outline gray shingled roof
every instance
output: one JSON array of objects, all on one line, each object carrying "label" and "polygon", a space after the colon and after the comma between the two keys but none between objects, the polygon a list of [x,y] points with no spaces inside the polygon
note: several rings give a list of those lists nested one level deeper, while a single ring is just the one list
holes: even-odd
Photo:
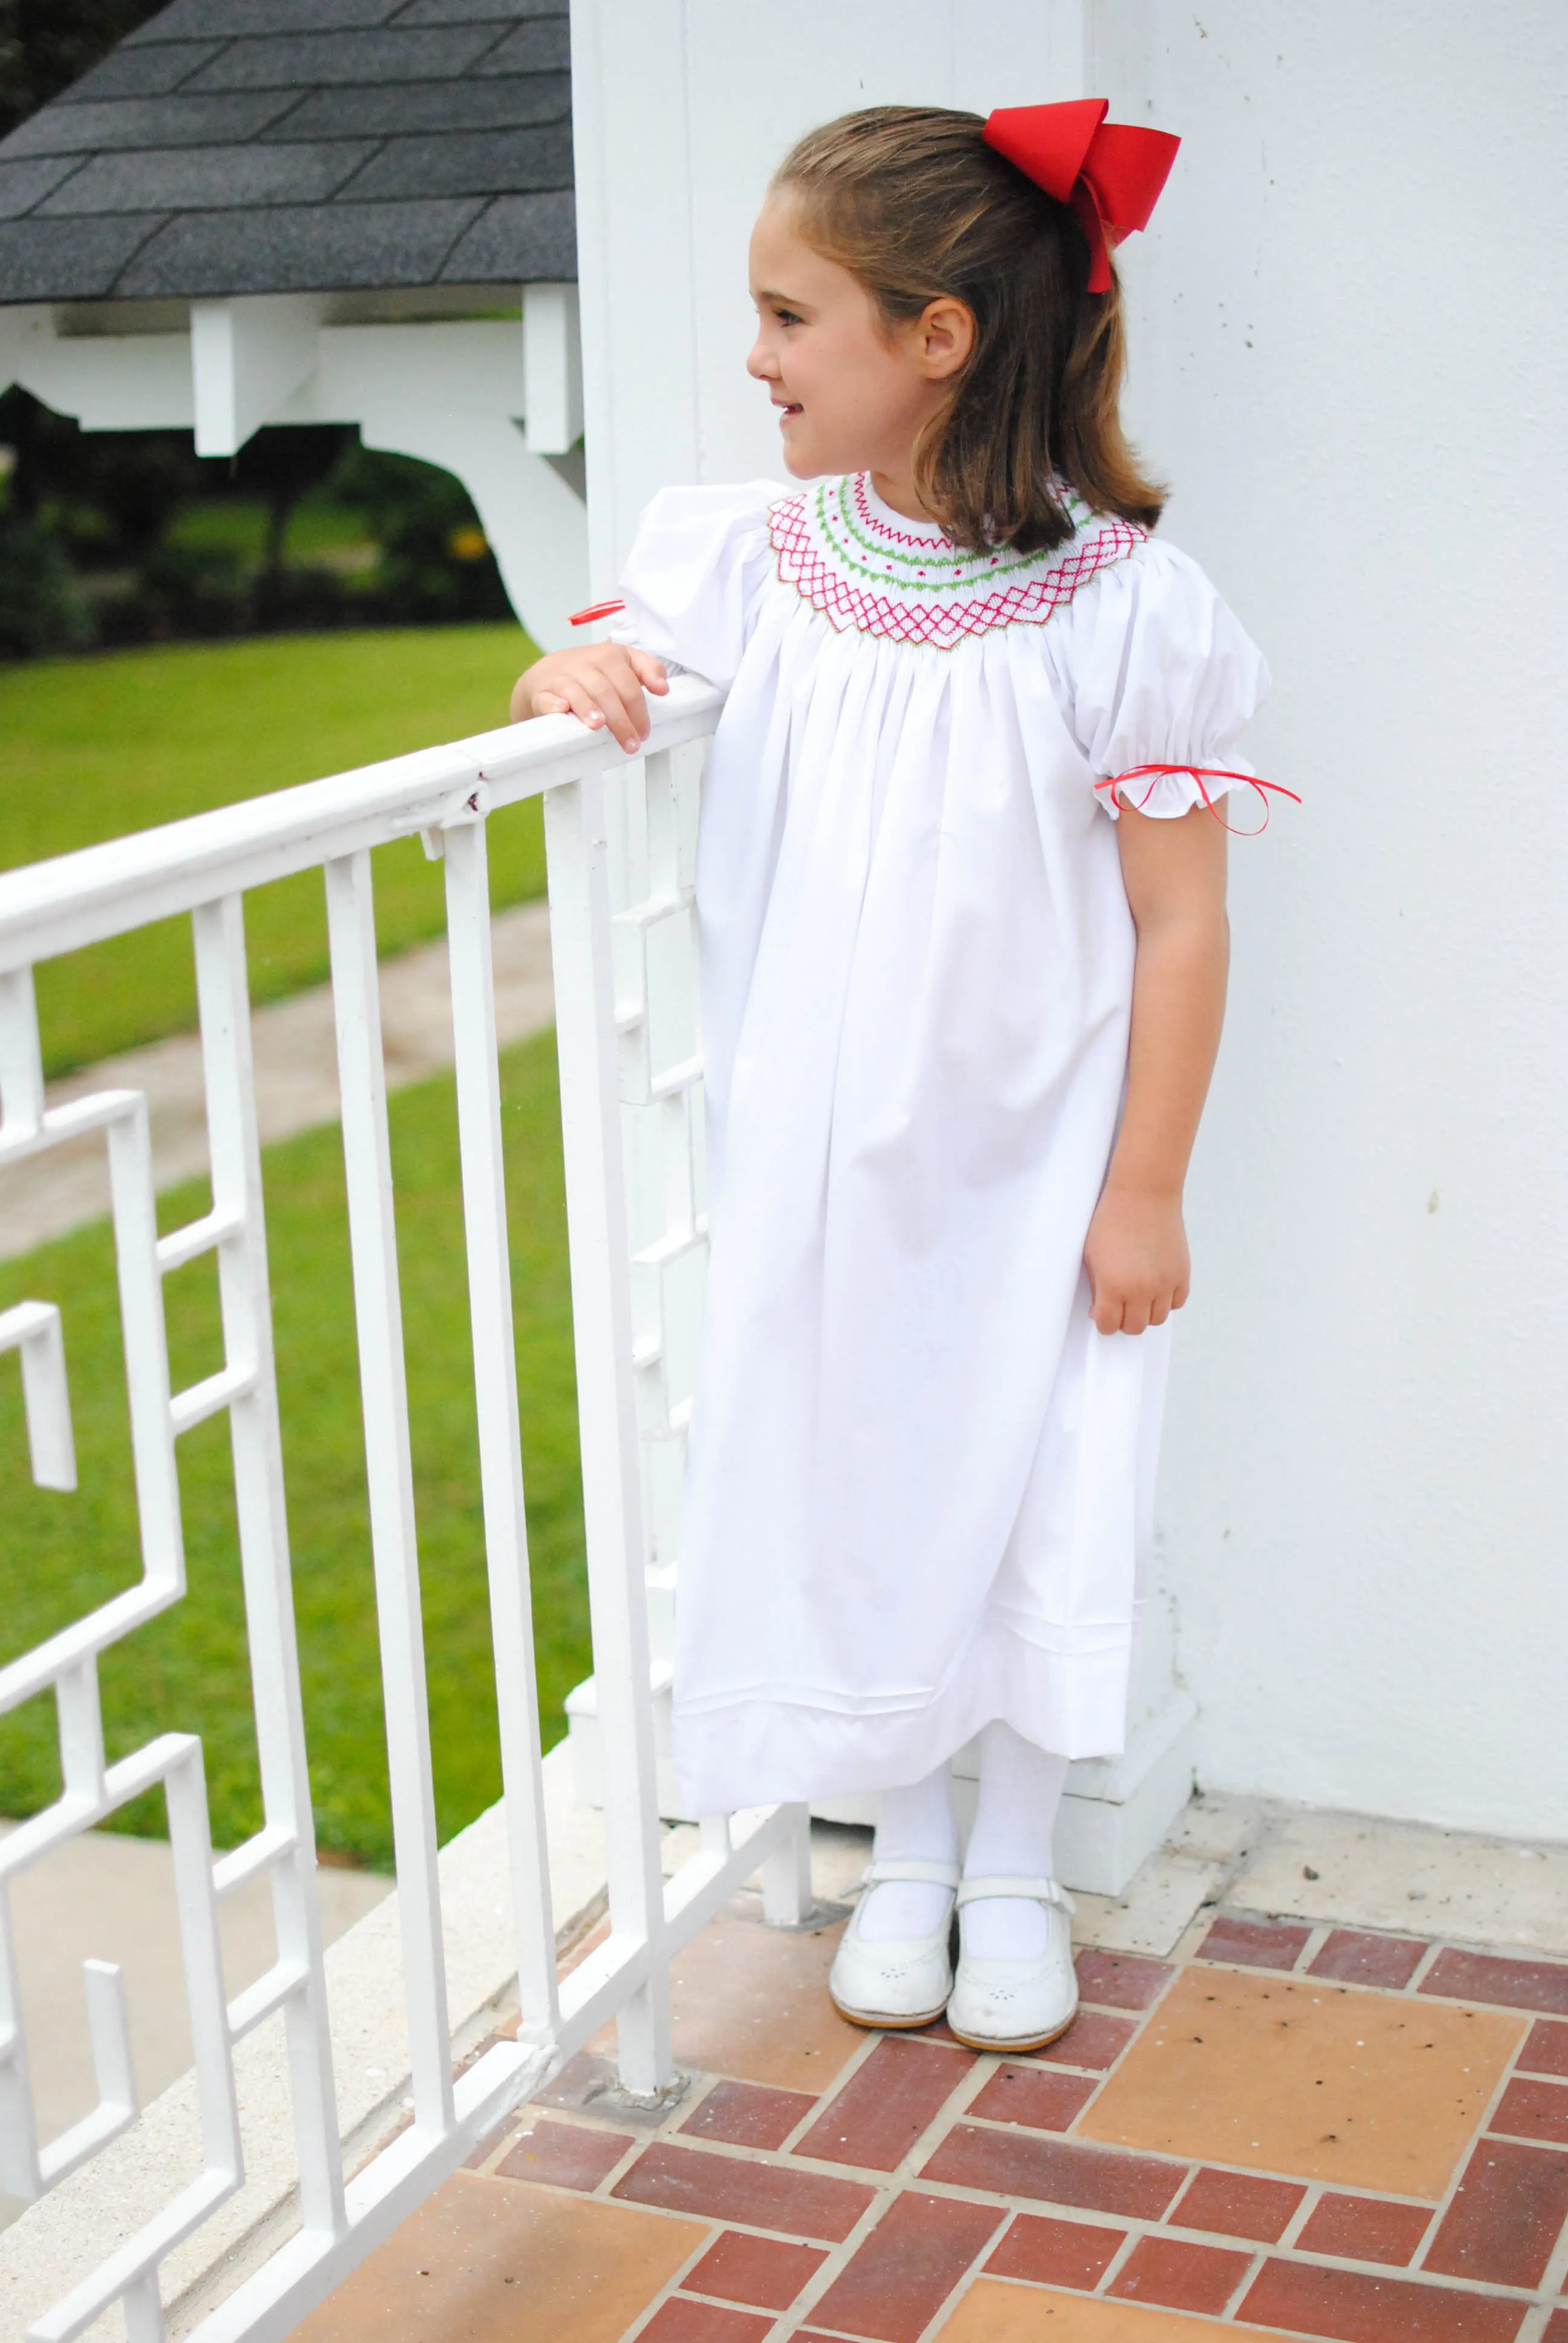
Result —
[{"label": "gray shingled roof", "polygon": [[0,302],[209,297],[276,292],[566,281],[576,277],[566,0],[175,0],[93,70],[0,142]]}]

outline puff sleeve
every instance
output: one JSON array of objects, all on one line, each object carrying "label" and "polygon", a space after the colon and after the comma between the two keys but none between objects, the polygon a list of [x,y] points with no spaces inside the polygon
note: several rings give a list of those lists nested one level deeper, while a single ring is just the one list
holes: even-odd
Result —
[{"label": "puff sleeve", "polygon": [[[1060,704],[1096,781],[1099,800],[1114,819],[1121,800],[1152,817],[1174,818],[1246,782],[1251,769],[1235,756],[1231,745],[1269,689],[1269,674],[1261,654],[1198,565],[1171,547],[1147,540],[1131,558],[1102,570],[1048,629]],[[1135,768],[1155,763],[1207,768],[1201,785],[1191,772],[1138,778],[1117,789],[1105,785]],[[1214,775],[1215,768],[1227,768],[1241,780]]]},{"label": "puff sleeve", "polygon": [[646,650],[727,690],[733,680],[748,638],[752,606],[772,567],[768,526],[769,507],[787,491],[774,482],[756,481],[735,487],[677,487],[660,491],[647,507],[619,583],[625,608],[609,630],[614,640]]}]

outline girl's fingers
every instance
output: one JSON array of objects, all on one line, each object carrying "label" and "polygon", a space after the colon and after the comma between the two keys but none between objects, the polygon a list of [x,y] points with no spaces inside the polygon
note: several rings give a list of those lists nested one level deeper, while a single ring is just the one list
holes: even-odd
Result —
[{"label": "girl's fingers", "polygon": [[634,755],[640,748],[651,726],[639,691],[629,695],[607,686],[601,687],[600,702],[608,729],[624,751]]},{"label": "girl's fingers", "polygon": [[590,729],[604,729],[605,716],[591,689],[575,678],[565,681],[560,693],[549,695],[559,699],[562,711],[571,713]]},{"label": "girl's fingers", "polygon": [[608,644],[589,653],[551,657],[552,675],[531,689],[531,709],[536,714],[571,712],[592,729],[607,729],[628,754],[639,750],[652,728],[644,689],[664,694],[669,689],[663,664],[651,655]]},{"label": "girl's fingers", "polygon": [[561,688],[568,709],[592,729],[608,729],[622,748],[633,751],[640,743],[641,735],[635,719],[619,696],[600,678],[590,681],[574,677],[564,679]]},{"label": "girl's fingers", "polygon": [[1091,1302],[1091,1318],[1097,1330],[1105,1335],[1120,1332],[1135,1336],[1165,1323],[1172,1310],[1181,1307],[1186,1297],[1186,1288],[1178,1288],[1174,1295],[1133,1293],[1097,1295]]},{"label": "girl's fingers", "polygon": [[613,663],[608,663],[594,675],[592,688],[596,702],[608,727],[622,749],[633,753],[640,747],[651,726],[642,691],[624,653]]}]

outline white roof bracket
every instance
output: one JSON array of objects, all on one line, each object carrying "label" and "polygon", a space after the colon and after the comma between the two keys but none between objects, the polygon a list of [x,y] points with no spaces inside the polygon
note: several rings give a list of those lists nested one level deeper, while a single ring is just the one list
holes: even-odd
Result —
[{"label": "white roof bracket", "polygon": [[277,418],[279,409],[316,370],[318,358],[318,330],[325,304],[317,294],[285,294],[191,304],[191,354],[196,453],[205,457],[235,455],[264,423]]}]

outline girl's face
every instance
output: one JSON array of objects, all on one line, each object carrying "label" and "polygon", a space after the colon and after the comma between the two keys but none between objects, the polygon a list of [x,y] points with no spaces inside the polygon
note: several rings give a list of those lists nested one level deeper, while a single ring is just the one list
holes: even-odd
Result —
[{"label": "girl's face", "polygon": [[758,337],[747,361],[749,373],[767,386],[779,418],[785,464],[798,478],[869,470],[879,493],[897,509],[912,510],[912,456],[921,428],[943,404],[950,378],[963,365],[973,344],[974,320],[965,304],[946,297],[931,302],[919,318],[889,327],[859,277],[818,253],[797,231],[795,205],[787,189],[769,197],[756,224],[750,246],[750,288],[759,318]]}]

